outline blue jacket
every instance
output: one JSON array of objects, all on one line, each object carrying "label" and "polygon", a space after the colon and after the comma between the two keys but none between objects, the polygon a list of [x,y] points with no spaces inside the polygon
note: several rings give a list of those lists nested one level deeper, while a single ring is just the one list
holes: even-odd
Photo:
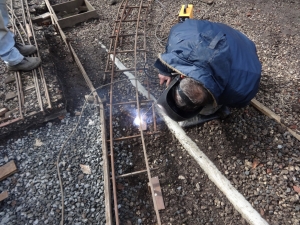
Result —
[{"label": "blue jacket", "polygon": [[211,22],[202,20],[191,20],[189,19],[182,23],[179,23],[171,28],[165,53],[159,55],[159,59],[155,64],[160,70],[163,75],[170,75],[171,70],[194,79],[203,84],[214,97],[214,103],[220,105],[225,105],[231,107],[243,107],[248,104],[258,91],[261,74],[261,65],[259,61],[254,43],[250,40],[242,33],[224,24]]}]

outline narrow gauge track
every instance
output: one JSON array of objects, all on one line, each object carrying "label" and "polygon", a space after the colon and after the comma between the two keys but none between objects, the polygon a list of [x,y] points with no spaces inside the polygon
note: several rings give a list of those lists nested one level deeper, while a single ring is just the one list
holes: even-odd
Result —
[{"label": "narrow gauge track", "polygon": [[[150,100],[140,100],[138,93],[138,88],[136,89],[136,101],[118,102],[114,102],[115,91],[113,83],[121,81],[116,79],[118,75],[129,71],[133,71],[135,75],[135,79],[132,80],[137,88],[137,80],[146,61],[146,48],[145,41],[140,43],[140,36],[142,40],[146,40],[145,28],[140,26],[141,24],[145,25],[145,15],[147,15],[148,5],[144,5],[143,0],[136,6],[129,5],[128,0],[123,0],[119,9],[116,22],[113,31],[106,69],[107,74],[111,75],[109,108],[110,114],[109,123],[110,121],[109,131],[110,139],[103,143],[104,146],[103,150],[104,158],[111,158],[111,163],[112,175],[111,179],[113,184],[113,195],[115,220],[116,224],[120,224],[119,215],[116,181],[118,178],[140,174],[147,172],[157,219],[156,223],[160,224],[160,219],[153,194],[153,188],[150,179],[151,178],[150,169],[148,164],[144,136],[151,133],[144,133],[140,126],[140,133],[128,136],[116,137],[114,133],[113,112],[117,105],[135,104],[137,109],[137,114],[139,117],[142,115],[140,106],[144,103],[154,103]],[[142,170],[116,176],[113,170],[115,170],[114,151],[114,144],[113,143],[138,137],[143,146],[143,152],[145,160],[146,170]],[[101,120],[103,125],[104,123],[103,107],[94,87],[93,86],[83,68],[72,47],[71,43],[68,42],[57,22],[57,19],[48,1],[49,0],[45,0],[50,13],[52,13],[52,21],[56,26],[63,39],[68,46],[73,56],[88,85],[94,96],[96,101],[99,101]],[[128,54],[134,54],[134,66],[123,70],[117,70],[114,66],[115,61],[118,54],[128,56]],[[110,173],[106,170],[107,164],[104,159],[104,170],[106,171],[104,177],[105,181],[107,224],[113,224],[110,211],[112,204],[110,201],[109,191],[109,179]],[[133,50],[121,49],[123,42],[126,37],[134,37]],[[128,33],[129,30],[125,29],[120,25],[131,23],[135,24],[135,33]],[[155,115],[153,111],[153,133],[157,132],[156,130]],[[110,154],[106,150],[106,145],[110,145]],[[106,135],[103,131],[103,140],[105,140]],[[134,19],[134,12],[138,19]],[[138,57],[140,53],[144,57]],[[21,97],[22,92],[18,93]],[[149,4],[152,2],[146,2]],[[19,98],[20,103],[21,98]]]},{"label": "narrow gauge track", "polygon": [[[145,37],[145,33],[139,30],[137,25],[136,31],[133,36],[129,33],[125,33],[121,26],[128,23],[133,22],[139,26],[141,22],[145,22],[141,19],[141,15],[142,10],[149,9],[142,4],[143,0],[138,6],[128,6],[128,1],[124,0],[119,9],[118,17],[116,21],[116,25],[114,28],[112,38],[116,38],[111,43],[109,54],[109,57],[113,56],[113,59],[108,60],[107,67],[107,71],[111,76],[111,81],[115,82],[117,75],[130,71],[134,71],[136,77],[140,76],[140,68],[143,68],[143,62],[139,62],[138,59],[137,54],[146,54],[146,48],[141,47],[137,41],[139,36]],[[113,65],[118,54],[126,55],[129,53],[134,54],[134,67],[129,67],[129,69],[121,70],[117,70]],[[110,149],[114,151],[114,144],[115,142],[133,138],[141,138],[140,140],[144,146],[144,134],[141,128],[140,134],[130,135],[131,136],[117,137],[111,135],[111,129],[113,129],[113,121],[114,117],[110,117],[110,140],[102,144],[105,146],[110,144]],[[140,105],[146,102],[150,102],[150,100],[142,101],[137,97],[136,101],[118,102],[114,102],[112,97],[108,105],[111,113],[117,105],[136,104],[138,115],[141,115],[140,109]],[[120,47],[124,42],[125,37],[134,37],[134,50],[121,50]],[[94,96],[97,97],[95,90],[87,76],[77,57],[74,58],[79,68],[83,74],[89,87],[93,93]],[[121,177],[131,176],[136,174],[140,174],[146,172],[149,176],[150,172],[148,166],[147,169],[112,177],[112,181],[116,184],[115,180]],[[107,224],[111,224],[113,223],[110,212],[110,196],[106,195],[107,214]],[[107,170],[104,178],[106,179],[105,184],[105,192],[109,194],[109,178],[110,174]],[[103,154],[108,158],[110,156],[113,168],[115,164],[112,152],[110,154],[104,149]],[[55,19],[55,15],[52,15],[53,23],[56,24],[64,41],[68,44],[65,36],[64,36]],[[115,214],[118,218],[118,199],[114,197]],[[134,10],[138,11],[139,22],[135,19],[131,18]],[[103,107],[99,102],[101,118],[103,119]],[[110,96],[114,96],[115,92],[112,84],[111,89]],[[50,3],[46,0],[47,5],[49,10],[52,14]],[[72,54],[75,54],[71,44],[69,48]],[[104,169],[106,168],[107,164],[104,159]],[[154,132],[156,132],[155,119],[154,122]],[[22,99],[22,98],[18,98],[19,105]],[[116,195],[119,193],[114,187]],[[145,153],[147,149],[143,148],[143,152]],[[17,84],[21,90],[19,83],[17,80]],[[138,88],[136,91],[136,97],[138,94]],[[20,90],[19,96],[23,96]],[[277,117],[273,118],[278,122]],[[144,55],[144,60],[146,60],[146,55]],[[136,82],[138,78],[132,81]],[[263,108],[263,105],[259,109]],[[105,136],[105,133],[101,135]],[[147,166],[147,159],[146,162],[146,167]],[[252,102],[254,106],[256,105]],[[153,116],[155,118],[154,113]]]},{"label": "narrow gauge track", "polygon": [[[114,117],[113,113],[116,108],[120,110],[119,106],[128,104],[135,105],[137,118],[142,118],[143,114],[141,108],[141,103],[150,103],[153,105],[153,101],[150,100],[149,83],[147,77],[145,82],[148,88],[148,99],[143,101],[139,99],[138,78],[143,70],[142,65],[145,65],[147,61],[146,48],[146,19],[151,1],[135,1],[123,0],[120,5],[117,14],[111,37],[111,41],[109,49],[106,67],[106,74],[110,74],[110,89],[109,112],[109,134],[110,138],[108,144],[110,147],[110,160],[114,210],[115,222],[117,225],[121,224],[119,217],[119,213],[118,194],[116,180],[118,178],[132,176],[147,172],[149,183],[157,224],[161,224],[160,217],[156,200],[153,184],[151,180],[151,176],[144,136],[147,134],[152,134],[156,132],[156,121],[153,107],[152,107],[153,133],[144,133],[141,122],[139,125],[139,134],[133,134],[129,136],[116,137],[114,130]],[[142,150],[146,169],[116,176],[115,166],[115,142],[133,138],[137,139],[142,145]],[[134,78],[131,82],[134,83],[135,88],[135,100],[124,102],[126,101],[115,102],[115,98],[117,94],[115,91],[114,85],[116,78],[120,78],[120,74],[128,72],[129,71],[133,72]],[[128,57],[133,59],[134,63],[125,69],[118,70],[115,66],[116,58],[118,57],[123,58]]]},{"label": "narrow gauge track", "polygon": [[[109,122],[110,126],[109,131],[110,138],[109,143],[110,147],[111,169],[113,192],[114,215],[115,215],[116,224],[120,224],[118,202],[118,189],[116,183],[116,178],[135,175],[147,172],[153,201],[154,208],[157,218],[156,224],[161,224],[159,213],[155,197],[153,194],[153,187],[151,184],[151,175],[147,158],[147,154],[144,137],[145,135],[140,126],[140,134],[129,137],[115,137],[114,128],[114,117],[113,113],[117,105],[128,104],[128,102],[114,102],[115,90],[113,85],[117,78],[119,78],[122,73],[132,72],[135,78],[135,82],[141,77],[140,71],[144,69],[143,67],[146,63],[147,59],[146,55],[147,51],[145,43],[146,43],[146,38],[145,27],[141,30],[140,26],[143,22],[144,26],[146,21],[146,16],[142,17],[144,11],[147,15],[148,8],[152,1],[148,2],[148,7],[141,1],[132,5],[134,1],[123,0],[119,8],[112,34],[109,38],[112,38],[108,53],[108,58],[106,66],[106,74],[110,74],[110,81],[111,85],[110,90],[110,97],[109,106],[110,118]],[[114,161],[115,142],[138,137],[142,144],[146,166],[146,170],[140,171],[135,171],[134,174],[124,174],[120,176],[116,176],[115,168],[116,164]],[[249,209],[249,213],[242,210],[238,210],[245,218],[253,224],[253,221],[260,221],[260,224],[267,224],[257,213],[254,209]],[[254,99],[250,103],[260,111],[271,118],[274,118],[277,122],[282,124],[276,115]],[[134,62],[133,64],[128,63],[127,68],[119,69],[115,68],[115,64],[116,58],[126,59],[127,58],[132,58]],[[137,82],[135,83],[136,99],[135,103],[137,110],[137,114],[140,118],[141,112],[140,106],[141,102],[138,96],[139,91]],[[145,83],[148,88],[148,101],[150,100],[149,85],[148,79]],[[299,135],[287,128],[292,135],[299,139]],[[241,197],[241,201],[246,205],[251,207],[248,202]],[[153,131],[157,133],[156,129],[155,118]],[[241,195],[237,192],[232,194],[239,196]],[[131,29],[135,27],[135,32]],[[144,37],[144,42],[140,40]],[[230,202],[235,205],[234,201]],[[155,115],[153,111],[153,119]],[[129,44],[134,39],[133,43]],[[228,191],[226,190],[222,189],[222,191]],[[229,184],[229,190],[231,187]]]},{"label": "narrow gauge track", "polygon": [[[153,120],[152,132],[144,133],[141,126],[138,134],[133,134],[128,136],[116,137],[113,131],[113,123],[114,117],[112,111],[118,106],[129,105],[136,104],[137,116],[141,118],[141,111],[140,104],[148,107],[153,105],[153,100],[150,99],[150,92],[148,92],[149,98],[142,101],[139,99],[138,88],[135,92],[135,100],[120,102],[114,102],[115,93],[114,92],[114,84],[125,80],[116,80],[117,75],[131,71],[135,73],[135,78],[130,80],[137,86],[137,77],[141,71],[136,65],[144,65],[146,61],[146,38],[145,25],[148,7],[152,1],[143,1],[137,2],[137,5],[131,6],[128,4],[128,0],[124,0],[119,7],[117,18],[113,32],[106,68],[106,73],[111,75],[110,83],[106,84],[110,86],[110,101],[108,105],[110,113],[108,133],[110,138],[107,140],[104,116],[104,108],[101,100],[95,88],[89,78],[75,52],[70,41],[69,41],[59,25],[57,17],[49,1],[45,0],[46,4],[51,15],[51,19],[61,37],[70,51],[88,86],[95,101],[99,106],[102,130],[102,146],[104,165],[103,164],[104,176],[104,188],[105,196],[106,218],[106,224],[120,224],[119,215],[117,194],[116,179],[142,174],[147,172],[151,194],[156,216],[155,223],[161,224],[158,210],[156,206],[154,191],[151,180],[150,170],[148,162],[144,136],[156,133],[156,120],[154,110],[152,108],[152,122]],[[142,145],[146,169],[144,169],[117,176],[115,175],[114,146],[115,142],[139,138]],[[134,58],[134,66],[128,69],[118,70],[114,66],[117,54],[128,54],[132,54]],[[132,44],[133,50],[121,50],[121,43],[124,37],[134,37],[134,41]],[[122,30],[122,23],[134,23],[134,32],[129,34],[129,29]],[[126,18],[134,16],[134,12],[137,19],[128,19]],[[114,220],[112,217],[112,206],[114,206]],[[62,204],[62,222],[63,218],[64,205]],[[112,183],[112,196],[111,195],[110,183]],[[110,163],[111,173],[109,170],[109,157]],[[142,54],[139,58],[137,53]],[[60,172],[58,169],[58,174],[60,177]],[[111,200],[111,196],[113,198],[113,204]],[[110,152],[107,150],[109,145]],[[62,194],[62,203],[64,198]]]},{"label": "narrow gauge track", "polygon": [[[28,116],[33,116],[40,113],[44,113],[46,109],[48,110],[52,109],[52,105],[48,90],[44,73],[42,66],[37,67],[39,68],[33,70],[30,72],[13,72],[14,76],[14,82],[7,85],[9,88],[14,90],[18,99],[16,102],[18,104],[14,104],[13,109],[10,108],[9,115],[4,117],[0,119],[0,128],[4,127],[22,120]],[[20,10],[21,18],[17,17],[14,8],[14,2],[10,1],[7,5],[9,12],[11,20],[11,28],[17,39],[17,40],[23,44],[32,44],[38,47],[33,26],[31,19],[27,0],[22,0],[19,2],[21,6]],[[30,101],[37,102],[32,104],[34,107],[29,108],[24,105]],[[39,49],[36,54],[32,55],[40,57]],[[6,101],[14,101],[9,99]]]}]

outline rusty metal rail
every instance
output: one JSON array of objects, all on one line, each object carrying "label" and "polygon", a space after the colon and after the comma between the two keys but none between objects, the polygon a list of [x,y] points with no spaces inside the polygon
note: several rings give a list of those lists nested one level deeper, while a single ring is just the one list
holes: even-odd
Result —
[{"label": "rusty metal rail", "polygon": [[[149,167],[147,154],[144,137],[146,135],[152,135],[157,133],[156,128],[156,117],[153,108],[152,113],[154,132],[144,132],[140,125],[139,133],[133,135],[122,137],[113,137],[112,109],[119,105],[129,104],[135,104],[137,109],[138,116],[141,117],[141,104],[154,104],[150,97],[150,92],[148,92],[148,100],[139,100],[139,91],[136,87],[135,94],[136,101],[113,102],[113,96],[114,90],[113,85],[116,76],[129,71],[133,72],[135,76],[135,83],[137,83],[138,77],[138,71],[146,69],[139,64],[141,58],[143,66],[147,59],[146,56],[147,51],[146,42],[146,24],[147,10],[152,1],[140,0],[136,0],[137,4],[133,6],[129,4],[129,0],[123,0],[119,8],[112,35],[109,53],[106,68],[106,74],[110,74],[110,102],[108,105],[110,113],[109,124],[109,132],[110,140],[106,140],[106,135],[104,115],[104,108],[95,88],[90,80],[74,50],[71,43],[65,35],[60,26],[58,20],[54,11],[48,0],[45,0],[52,22],[61,36],[83,76],[93,95],[95,100],[99,106],[102,128],[102,134],[103,146],[102,146],[104,165],[103,164],[104,174],[104,184],[106,215],[106,224],[113,224],[111,209],[113,204],[115,210],[115,223],[120,224],[119,218],[116,185],[116,179],[147,173],[154,207],[156,215],[156,223],[161,224],[158,210],[156,205],[153,187],[151,180],[150,170],[154,169]],[[116,176],[114,169],[114,143],[122,140],[133,139],[139,139],[143,147],[143,154],[146,168],[141,170],[123,174]],[[21,27],[22,32],[16,30],[19,34],[23,33],[27,34],[27,40],[30,44],[30,36],[32,33],[34,42],[36,43],[28,9],[27,0],[22,0],[23,5],[22,24],[11,10],[11,15],[16,19],[15,28]],[[114,66],[116,54],[134,54],[134,66],[131,68],[117,70]],[[34,87],[36,91],[37,98],[42,112],[44,109],[43,100],[41,96],[42,92],[37,89],[46,84],[43,73],[40,69],[33,71],[33,75],[35,83]],[[21,80],[20,75],[16,74],[19,93],[18,92],[20,108],[24,105],[24,95]],[[129,38],[134,39],[132,49],[120,49],[122,43],[125,38]],[[126,29],[123,29],[122,25],[131,23],[135,24],[135,30],[130,33],[126,33]],[[44,89],[43,93],[48,102],[48,107],[52,107],[49,99],[49,95]],[[110,181],[112,185],[113,195],[113,203],[111,198]],[[112,170],[110,175],[108,163],[108,159],[110,159],[110,165]],[[11,121],[14,122],[21,120],[21,118],[17,118]],[[62,222],[64,207],[62,204]],[[149,88],[148,78],[146,78],[146,83]],[[110,55],[113,55],[113,59],[110,61]],[[138,58],[137,54],[141,54],[142,57]],[[110,152],[107,151],[109,145],[110,147]],[[38,84],[40,80],[42,85]]]},{"label": "rusty metal rail", "polygon": [[[105,197],[106,223],[108,225],[112,225],[111,201],[110,180],[110,176],[108,168],[108,159],[109,155],[107,149],[107,145],[106,138],[107,138],[105,122],[104,109],[103,104],[96,90],[88,76],[77,55],[75,51],[72,46],[71,41],[67,38],[59,24],[58,19],[49,1],[50,0],[45,0],[46,5],[50,14],[51,20],[57,31],[60,35],[67,48],[68,48],[73,59],[77,65],[91,92],[94,98],[95,102],[99,106],[99,110],[101,126],[101,131],[102,148],[103,162],[104,192]],[[64,204],[62,204],[62,212],[61,225],[64,221]],[[62,201],[64,203],[64,198],[62,194]],[[63,187],[61,186],[62,193],[63,193]],[[58,176],[60,176],[59,171],[58,172]]]},{"label": "rusty metal rail", "polygon": [[[22,44],[34,44],[38,48],[37,42],[35,36],[33,26],[31,20],[28,4],[27,0],[26,0],[20,2],[21,6],[21,13],[22,17],[20,20],[15,14],[13,5],[13,1],[10,1],[10,5],[7,6],[9,11],[13,32],[17,38],[21,41]],[[39,106],[39,112],[43,113],[45,108],[50,109],[52,108],[52,106],[42,66],[40,66],[32,71],[31,70],[33,85],[36,95],[36,100]],[[23,72],[16,71],[18,72],[14,72],[15,82],[18,101],[17,112],[18,110],[18,115],[15,114],[11,117],[5,117],[0,119],[0,128],[7,126],[22,120],[27,116],[31,116],[38,113],[34,111],[25,116],[24,107],[26,95],[24,92],[26,92],[23,86],[22,76]],[[36,56],[40,57],[39,50],[32,56]]]},{"label": "rusty metal rail", "polygon": [[[113,112],[114,106],[119,105],[126,104],[129,102],[114,102],[114,82],[118,72],[126,72],[131,71],[134,73],[135,91],[135,101],[131,101],[130,103],[135,102],[138,117],[141,118],[141,114],[138,85],[137,86],[138,78],[138,70],[145,70],[137,67],[138,63],[142,62],[138,58],[137,53],[143,54],[142,61],[144,65],[147,60],[146,51],[147,53],[146,38],[146,19],[149,5],[151,4],[151,1],[144,1],[142,0],[135,5],[129,5],[133,3],[128,0],[123,0],[119,7],[112,34],[110,37],[111,41],[109,49],[105,72],[110,72],[110,93],[109,114],[110,112],[109,121],[109,128],[110,140],[108,140],[110,147],[111,171],[111,175],[113,190],[114,211],[116,225],[120,225],[117,195],[116,178],[137,175],[146,172],[148,177],[153,203],[157,220],[157,224],[161,224],[160,217],[156,202],[154,190],[151,180],[151,175],[145,143],[144,134],[141,124],[140,125],[140,134],[124,137],[114,138],[113,129]],[[115,173],[114,148],[114,142],[121,140],[130,139],[133,138],[139,138],[142,144],[146,170],[137,171],[127,174],[123,174],[117,177]],[[117,53],[121,57],[128,53],[134,53],[134,67],[120,70],[118,70],[114,67]],[[133,37],[133,49],[121,49],[122,37]],[[130,33],[127,29],[122,27],[125,23],[135,26],[135,33]],[[152,111],[153,117],[153,122],[154,132],[156,132],[156,122],[154,110]],[[148,89],[148,101],[150,101],[149,82],[147,77],[146,82]],[[142,43],[139,38],[142,37]],[[131,16],[131,19],[126,19]]]}]

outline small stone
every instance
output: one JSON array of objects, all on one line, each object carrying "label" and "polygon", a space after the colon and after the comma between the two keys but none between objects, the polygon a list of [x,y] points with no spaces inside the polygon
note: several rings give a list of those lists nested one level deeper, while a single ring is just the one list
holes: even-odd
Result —
[{"label": "small stone", "polygon": [[16,97],[17,97],[17,93],[15,92],[8,92],[5,97],[5,101],[8,101]]},{"label": "small stone", "polygon": [[0,111],[0,116],[4,116],[6,112],[10,111],[6,108],[1,108]]},{"label": "small stone", "polygon": [[4,82],[6,84],[10,83],[15,81],[15,77],[14,76],[10,76],[6,78]]}]

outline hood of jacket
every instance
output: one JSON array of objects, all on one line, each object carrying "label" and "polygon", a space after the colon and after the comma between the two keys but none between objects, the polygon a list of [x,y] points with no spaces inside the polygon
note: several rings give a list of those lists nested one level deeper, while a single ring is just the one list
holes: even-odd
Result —
[{"label": "hood of jacket", "polygon": [[217,23],[201,20],[186,20],[185,22],[177,24],[171,29],[165,51],[166,52],[158,55],[160,62],[172,70],[185,76],[190,77],[203,84],[212,95],[216,104],[220,105],[222,104],[233,107],[242,107],[248,104],[258,91],[261,70],[261,66],[256,52],[256,48],[253,42],[240,32],[224,24]]}]

